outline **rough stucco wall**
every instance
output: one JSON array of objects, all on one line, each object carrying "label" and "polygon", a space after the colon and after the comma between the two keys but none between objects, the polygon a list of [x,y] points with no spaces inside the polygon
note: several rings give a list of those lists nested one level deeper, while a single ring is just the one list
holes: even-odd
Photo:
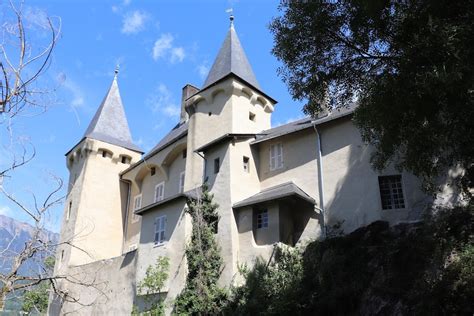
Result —
[{"label": "rough stucco wall", "polygon": [[392,166],[379,173],[371,168],[370,161],[371,147],[364,144],[357,129],[349,119],[330,123],[321,127],[324,182],[325,203],[327,216],[326,218],[328,225],[332,225],[339,221],[343,221],[343,229],[348,232],[377,220],[386,220],[393,224],[400,221],[418,220],[420,213],[429,201],[428,197],[421,191],[419,179],[408,173],[402,172],[403,189],[406,208],[399,210],[382,210],[378,182],[378,174],[385,175],[399,174]]},{"label": "rough stucco wall", "polygon": [[[257,257],[261,257],[267,260],[270,256],[273,249],[273,245],[260,245],[262,246],[256,245],[253,230],[253,211],[252,207],[245,207],[236,211],[236,217],[238,229],[239,250],[238,264],[245,264],[249,267],[253,265]],[[242,281],[241,279],[237,281]]]},{"label": "rough stucco wall", "polygon": [[[70,248],[70,257],[66,262],[70,265],[79,265],[98,260],[115,257],[122,253],[123,227],[122,199],[127,197],[121,196],[119,173],[130,165],[121,163],[119,155],[126,155],[132,157],[132,162],[139,160],[140,154],[129,150],[92,139],[87,139],[77,146],[82,146],[87,149],[82,151],[82,159],[86,161],[82,166],[80,173],[81,178],[78,184],[82,189],[70,191],[67,202],[73,200],[74,216],[74,230],[72,243],[78,248]],[[102,147],[112,152],[114,156],[104,158],[97,152]],[[70,167],[72,174],[76,175],[81,165],[80,161],[73,163]],[[78,164],[77,168],[74,164]]]},{"label": "rough stucco wall", "polygon": [[[316,200],[318,200],[318,179],[316,143],[317,139],[314,130],[310,129],[301,131],[271,140],[259,144],[259,154],[260,158],[259,173],[262,190],[285,182],[292,181],[304,191]],[[275,170],[270,170],[270,146],[278,143],[282,143],[283,149],[283,168]]]},{"label": "rough stucco wall", "polygon": [[[264,130],[271,128],[271,115],[273,108],[265,107],[265,104],[271,104],[270,101],[265,98],[254,90],[244,86],[234,79],[231,84],[233,85],[232,106],[232,133],[258,133]],[[253,113],[255,116],[254,120],[249,120],[249,112]]]},{"label": "rough stucco wall", "polygon": [[[156,184],[165,181],[165,187],[164,198],[178,194],[179,178],[179,174],[185,170],[186,159],[182,158],[182,151],[186,149],[187,138],[183,138],[155,155],[147,159],[146,163],[142,163],[129,171],[122,175],[122,179],[132,182],[130,198],[128,209],[129,211],[127,221],[126,234],[123,249],[126,251],[130,246],[138,244],[140,235],[141,222],[141,218],[137,221],[133,221],[133,215],[134,199],[138,194],[142,194],[142,208],[154,202],[154,193]],[[155,167],[156,171],[155,175],[151,177],[150,168]]]},{"label": "rough stucco wall", "polygon": [[69,293],[70,297],[79,300],[80,304],[76,303],[72,304],[67,302],[63,304],[57,299],[53,299],[49,306],[48,315],[130,315],[134,301],[135,291],[136,252],[131,252],[125,255],[111,259],[103,260],[76,267],[70,267],[69,275],[85,283],[95,285],[86,287],[68,282],[62,281],[61,288]]},{"label": "rough stucco wall", "polygon": [[[156,263],[157,258],[161,256],[169,258],[170,268],[168,278],[163,291],[167,293],[165,303],[169,312],[170,312],[174,298],[179,294],[184,286],[186,277],[187,269],[185,254],[185,247],[191,233],[192,226],[190,216],[184,212],[185,201],[184,197],[177,200],[145,213],[142,218],[142,229],[138,254],[136,278],[137,285],[144,278],[147,268]],[[167,241],[163,244],[159,245],[154,245],[154,233],[155,229],[154,224],[155,218],[165,215],[167,219],[165,237]]]}]

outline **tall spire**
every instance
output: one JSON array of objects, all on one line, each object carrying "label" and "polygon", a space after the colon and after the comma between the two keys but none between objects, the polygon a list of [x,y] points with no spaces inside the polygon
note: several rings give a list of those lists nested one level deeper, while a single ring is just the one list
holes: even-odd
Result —
[{"label": "tall spire", "polygon": [[136,151],[141,152],[140,148],[134,144],[133,144],[128,124],[120,95],[117,80],[118,66],[115,71],[115,75],[111,86],[91,122],[84,135],[85,137],[102,141]]},{"label": "tall spire", "polygon": [[230,28],[211,69],[203,86],[204,89],[230,74],[233,74],[259,90],[261,90],[256,78],[240,42],[234,27],[234,16],[230,15]]}]

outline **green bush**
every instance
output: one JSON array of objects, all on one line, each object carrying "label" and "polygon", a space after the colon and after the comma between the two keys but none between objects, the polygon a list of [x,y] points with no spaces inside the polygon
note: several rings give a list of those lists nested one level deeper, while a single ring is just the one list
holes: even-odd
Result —
[{"label": "green bush", "polygon": [[256,314],[271,315],[286,314],[303,315],[307,314],[330,315],[414,314],[445,315],[472,315],[474,311],[472,300],[474,296],[474,209],[470,206],[446,210],[436,210],[421,223],[413,224],[401,224],[390,228],[387,222],[376,222],[348,234],[310,243],[301,255],[298,251],[278,250],[273,262],[268,264],[260,260],[251,270],[245,269],[243,273],[246,280],[245,285],[233,289],[230,303],[226,306],[226,314],[233,315]]}]

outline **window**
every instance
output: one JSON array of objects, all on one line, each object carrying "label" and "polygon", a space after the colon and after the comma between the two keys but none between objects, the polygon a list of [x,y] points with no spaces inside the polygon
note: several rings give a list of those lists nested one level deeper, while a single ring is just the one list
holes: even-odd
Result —
[{"label": "window", "polygon": [[220,160],[221,159],[218,158],[214,159],[214,173],[217,174],[219,172],[220,168]]},{"label": "window", "polygon": [[166,216],[161,216],[156,218],[155,219],[155,226],[154,243],[157,244],[163,244],[165,240],[166,222]]},{"label": "window", "polygon": [[105,149],[99,149],[98,152],[98,154],[102,156],[104,158],[112,158],[112,152],[109,151]]},{"label": "window", "polygon": [[155,191],[155,202],[157,202],[163,200],[164,196],[164,182],[162,182],[157,185],[156,184]]},{"label": "window", "polygon": [[401,209],[405,207],[403,192],[402,186],[401,175],[394,175],[390,176],[381,176],[378,178],[379,182],[379,187],[382,205],[382,209]]},{"label": "window", "polygon": [[265,208],[265,210],[262,210],[257,213],[257,227],[258,229],[263,228],[268,228],[268,212]]},{"label": "window", "polygon": [[179,193],[185,192],[184,191],[184,187],[185,177],[185,173],[184,171],[180,173],[179,180]]},{"label": "window", "polygon": [[249,172],[249,157],[243,156],[243,166],[244,172],[250,173]]},{"label": "window", "polygon": [[130,164],[131,162],[131,157],[123,155],[120,156],[121,162],[123,164]]},{"label": "window", "polygon": [[156,168],[155,167],[151,167],[150,170],[150,175],[153,176],[156,174]]},{"label": "window", "polygon": [[132,222],[134,223],[138,221],[139,221],[140,217],[134,213],[141,208],[142,202],[142,194],[138,195],[134,198],[134,203],[132,215]]},{"label": "window", "polygon": [[68,205],[67,213],[66,216],[66,220],[69,220],[70,218],[72,207],[72,201],[70,201]]},{"label": "window", "polygon": [[250,112],[249,113],[249,120],[254,121],[255,123],[256,115],[254,113]]},{"label": "window", "polygon": [[282,145],[283,144],[279,143],[270,146],[270,170],[274,170],[278,169],[283,168],[283,152]]},{"label": "window", "polygon": [[187,156],[187,151],[185,148],[182,152],[182,157],[184,160]]}]

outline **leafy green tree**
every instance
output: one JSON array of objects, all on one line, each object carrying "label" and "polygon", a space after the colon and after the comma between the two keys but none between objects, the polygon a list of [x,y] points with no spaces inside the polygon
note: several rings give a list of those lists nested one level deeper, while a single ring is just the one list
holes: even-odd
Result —
[{"label": "leafy green tree", "polygon": [[162,298],[155,296],[161,292],[168,277],[169,265],[169,258],[165,257],[159,257],[154,265],[147,268],[144,279],[140,281],[137,287],[140,294],[145,295],[145,303],[150,306],[144,311],[140,313],[135,305],[132,314],[135,315],[146,315],[159,316],[165,314],[165,306]]},{"label": "leafy green tree", "polygon": [[[38,313],[45,313],[47,309],[48,305],[49,296],[50,288],[50,282],[45,280],[34,286],[28,287],[22,297],[23,301],[22,307],[22,311],[29,313],[35,312]],[[44,270],[45,278],[52,275],[54,268],[55,261],[53,256],[49,256],[44,261]]]},{"label": "leafy green tree", "polygon": [[188,273],[185,287],[175,301],[175,313],[186,315],[213,315],[220,314],[227,298],[226,291],[218,286],[217,282],[222,271],[223,260],[220,254],[220,249],[216,240],[215,235],[219,218],[217,212],[218,205],[213,202],[213,195],[209,193],[207,188],[204,184],[201,195],[196,199],[188,199],[186,212],[191,215],[193,224],[191,240],[185,251],[188,268]]},{"label": "leafy green tree", "polygon": [[354,102],[360,104],[355,114],[355,120],[361,130],[363,139],[375,146],[375,153],[372,158],[374,166],[381,169],[391,162],[423,178],[427,188],[434,189],[435,178],[448,167],[459,166],[466,170],[462,180],[464,191],[473,186],[474,170],[474,47],[474,1],[422,0],[413,1],[391,0],[375,1],[363,0],[343,1],[282,1],[279,8],[283,14],[272,21],[270,28],[274,35],[275,42],[273,53],[283,64],[279,71],[294,98],[307,101],[303,111],[314,116],[321,112],[324,105],[332,109],[344,107]]}]

